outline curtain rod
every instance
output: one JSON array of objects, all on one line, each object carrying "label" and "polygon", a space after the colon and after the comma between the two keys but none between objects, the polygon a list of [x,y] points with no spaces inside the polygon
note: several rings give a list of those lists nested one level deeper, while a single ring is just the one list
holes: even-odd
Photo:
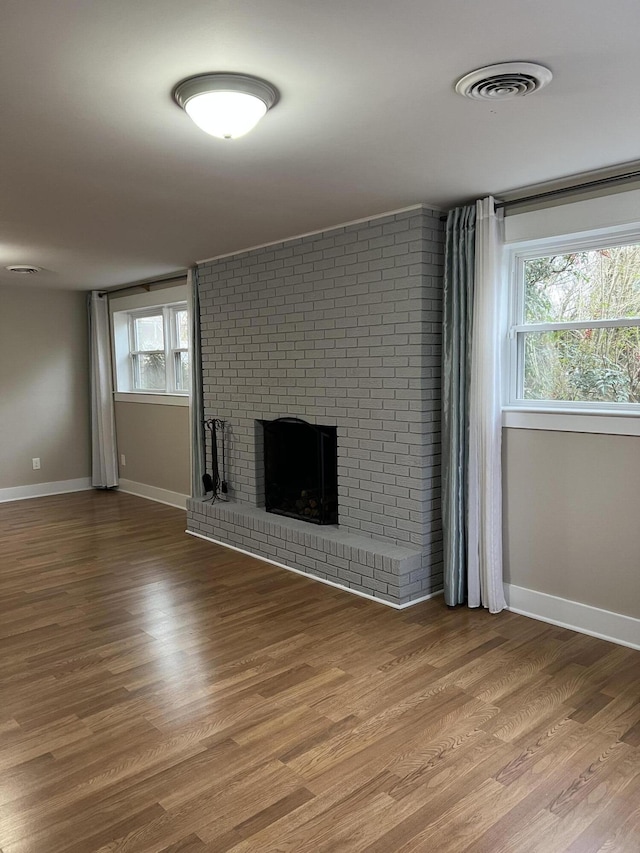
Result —
[{"label": "curtain rod", "polygon": [[183,274],[175,275],[161,279],[154,279],[150,281],[145,281],[135,284],[126,285],[108,290],[102,292],[107,296],[129,290],[141,288],[149,292],[152,286],[168,283],[175,281],[181,281],[186,279],[187,275],[186,269]]},{"label": "curtain rod", "polygon": [[[533,194],[515,199],[496,203],[496,208],[502,208],[506,211],[509,207],[526,204],[530,202],[567,195],[577,192],[587,191],[594,188],[632,181],[640,179],[640,170],[636,170],[616,175],[593,180],[556,189]],[[446,221],[447,216],[443,216],[440,221]]]}]

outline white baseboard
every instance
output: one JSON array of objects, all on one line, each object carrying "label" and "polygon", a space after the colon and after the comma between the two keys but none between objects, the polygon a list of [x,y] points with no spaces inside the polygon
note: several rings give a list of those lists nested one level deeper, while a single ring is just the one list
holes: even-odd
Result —
[{"label": "white baseboard", "polygon": [[605,610],[578,602],[517,586],[505,583],[504,588],[508,609],[513,612],[529,617],[635,649],[640,649],[640,619]]},{"label": "white baseboard", "polygon": [[69,493],[92,489],[90,478],[80,478],[68,480],[13,487],[0,489],[0,502],[7,502],[47,496]]},{"label": "white baseboard", "polygon": [[181,509],[186,509],[186,503],[188,496],[169,490],[120,478],[119,483],[119,490],[131,494]]},{"label": "white baseboard", "polygon": [[271,564],[286,570],[300,575],[314,581],[340,589],[357,596],[379,603],[397,610],[403,610],[443,594],[442,591],[434,592],[403,604],[397,604],[337,583],[297,569],[264,556],[241,548],[194,531],[186,530],[187,534],[222,546]]}]

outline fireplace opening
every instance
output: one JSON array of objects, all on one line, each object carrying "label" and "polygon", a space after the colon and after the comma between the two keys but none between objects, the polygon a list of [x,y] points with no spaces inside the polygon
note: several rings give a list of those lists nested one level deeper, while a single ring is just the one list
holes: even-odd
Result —
[{"label": "fireplace opening", "polygon": [[273,421],[260,421],[263,428],[264,443],[265,509],[269,512],[299,519],[317,524],[336,524],[338,520],[337,475],[337,427],[310,424],[298,418],[281,418]]}]

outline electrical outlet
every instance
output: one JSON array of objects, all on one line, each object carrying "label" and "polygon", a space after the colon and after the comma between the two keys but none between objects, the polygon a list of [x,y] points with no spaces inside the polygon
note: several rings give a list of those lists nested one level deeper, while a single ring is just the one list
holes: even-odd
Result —
[{"label": "electrical outlet", "polygon": [[39,470],[41,467],[41,463],[40,458],[36,457],[35,457],[33,458],[32,459],[32,466],[33,470]]},{"label": "electrical outlet", "polygon": [[120,457],[120,463],[122,467],[126,467],[126,459],[125,454],[121,454]]}]

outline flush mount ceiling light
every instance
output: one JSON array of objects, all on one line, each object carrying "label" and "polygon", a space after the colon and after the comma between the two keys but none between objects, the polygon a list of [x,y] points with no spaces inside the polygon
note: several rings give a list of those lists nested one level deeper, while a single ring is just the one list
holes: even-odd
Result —
[{"label": "flush mount ceiling light", "polygon": [[540,90],[552,80],[552,72],[547,68],[538,64],[526,62],[509,62],[483,67],[463,76],[456,84],[455,89],[457,93],[469,98],[480,100],[504,100],[528,95]]},{"label": "flush mount ceiling light", "polygon": [[227,73],[210,73],[189,78],[179,83],[174,89],[173,96],[177,104],[184,109],[197,126],[209,134],[220,138],[229,139],[237,138],[249,132],[277,101],[279,96],[277,89],[266,81],[247,75]]},{"label": "flush mount ceiling light", "polygon": [[13,273],[24,275],[28,275],[37,273],[41,271],[41,268],[29,265],[18,264],[20,265],[9,265],[4,268]]}]

